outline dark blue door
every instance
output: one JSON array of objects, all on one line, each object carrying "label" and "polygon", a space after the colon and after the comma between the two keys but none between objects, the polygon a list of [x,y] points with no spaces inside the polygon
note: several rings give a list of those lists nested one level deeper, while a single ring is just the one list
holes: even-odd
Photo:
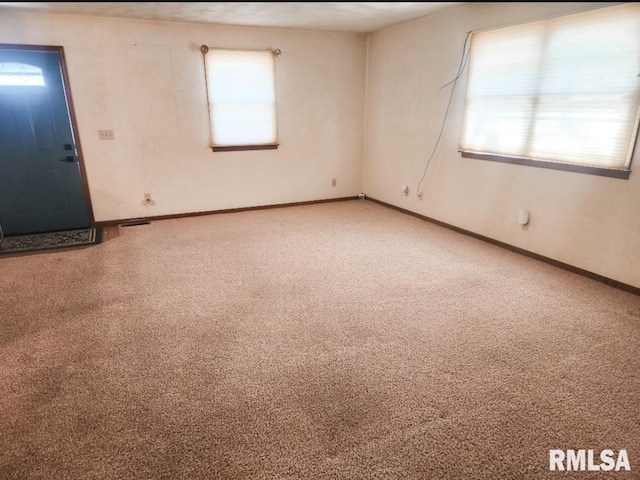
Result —
[{"label": "dark blue door", "polygon": [[0,49],[0,226],[4,236],[85,228],[90,226],[87,201],[84,192],[61,70],[60,54],[56,51],[40,51]]}]

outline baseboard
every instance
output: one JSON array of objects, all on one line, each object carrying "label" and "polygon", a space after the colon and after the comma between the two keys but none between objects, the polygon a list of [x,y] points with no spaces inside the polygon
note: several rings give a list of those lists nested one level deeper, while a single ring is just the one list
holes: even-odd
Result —
[{"label": "baseboard", "polygon": [[[237,208],[187,213],[144,217],[145,221],[161,220],[200,216],[217,214],[232,213],[257,210],[298,206],[316,204],[335,202],[358,199],[358,195],[351,197],[345,197],[326,199],[307,201],[289,203]],[[95,227],[104,227],[118,225],[129,222],[140,221],[142,218],[127,218],[125,219],[112,220],[95,222]]]},{"label": "baseboard", "polygon": [[367,196],[367,200],[375,203],[410,215],[446,228],[472,237],[492,244],[523,255],[528,257],[580,275],[597,281],[630,293],[640,296],[640,288],[576,267],[524,249],[470,231],[405,209]]}]

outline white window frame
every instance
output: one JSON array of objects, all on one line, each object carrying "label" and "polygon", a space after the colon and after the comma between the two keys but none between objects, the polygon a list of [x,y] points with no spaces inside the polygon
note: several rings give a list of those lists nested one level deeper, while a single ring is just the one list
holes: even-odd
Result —
[{"label": "white window frame", "polygon": [[0,64],[0,86],[16,86],[39,87],[44,87],[46,85],[42,69],[36,66],[24,63],[16,62],[5,62]]},{"label": "white window frame", "polygon": [[[624,22],[633,22],[640,28],[640,4],[622,4],[535,22],[475,33],[471,37],[467,92],[459,151],[463,157],[585,173],[625,179],[629,178],[640,118],[640,49],[634,39],[640,39],[640,33],[631,32],[628,48],[636,53],[635,58],[626,58],[623,81],[628,89],[622,109],[626,109],[618,132],[611,134],[610,149],[616,152],[615,162],[604,156],[600,165],[596,152],[574,161],[586,149],[568,141],[559,141],[558,145],[565,143],[568,153],[552,152],[545,155],[530,155],[537,149],[530,146],[534,142],[548,141],[542,134],[531,134],[537,127],[542,130],[545,121],[536,109],[538,104],[544,101],[551,105],[548,99],[553,97],[544,91],[549,82],[541,86],[547,72],[547,57],[558,54],[558,49],[571,42],[558,42],[555,50],[540,48],[538,57],[534,58],[506,54],[504,62],[499,64],[494,77],[489,78],[492,47],[497,59],[500,47],[505,52],[504,45],[509,38],[517,39],[517,35],[540,31],[545,35],[564,34],[567,28],[593,28],[594,19],[600,19],[599,14],[605,21],[624,18]],[[509,130],[509,108],[518,113],[516,121],[528,126],[512,136],[516,139],[508,147],[502,148],[506,136],[504,132]],[[569,120],[575,111],[555,113],[560,119],[561,129],[548,135],[556,134],[562,140],[563,128],[570,129]],[[584,106],[576,103],[595,119],[599,113],[585,101]],[[583,98],[603,98],[612,92],[588,92]],[[541,70],[533,73],[520,73],[535,61]],[[478,58],[474,58],[474,40],[484,42],[482,49],[478,50]],[[528,88],[536,92],[528,98],[520,93]],[[529,113],[524,106],[520,111],[518,101],[523,105],[536,104]],[[519,87],[516,82],[530,82],[532,86]],[[583,59],[576,59],[577,72],[583,67],[580,63]],[[569,92],[564,95],[573,99],[580,95]],[[512,77],[515,86],[512,90],[508,82]],[[495,101],[495,110],[485,106]],[[510,97],[506,92],[511,90],[517,91]],[[474,86],[480,94],[475,98]],[[521,148],[523,154],[512,153]],[[500,113],[504,107],[505,114],[503,118]],[[539,42],[548,42],[548,37]],[[583,126],[576,120],[577,126]],[[490,118],[495,111],[495,118]],[[569,80],[575,82],[575,77]],[[576,108],[569,102],[571,108]]]},{"label": "white window frame", "polygon": [[280,50],[257,50],[210,48],[204,45],[200,49],[203,54],[209,116],[211,147],[214,152],[246,150],[269,150],[278,148],[276,83],[275,58],[280,54]]}]

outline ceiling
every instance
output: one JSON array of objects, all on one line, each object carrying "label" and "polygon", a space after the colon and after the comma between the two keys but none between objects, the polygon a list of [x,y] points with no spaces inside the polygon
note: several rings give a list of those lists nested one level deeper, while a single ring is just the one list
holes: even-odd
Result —
[{"label": "ceiling", "polygon": [[371,2],[367,3],[347,2],[278,2],[274,3],[246,2],[0,2],[0,8],[10,8],[20,10],[66,14],[205,23],[252,26],[330,30],[366,33],[422,17],[453,8],[465,2]]}]

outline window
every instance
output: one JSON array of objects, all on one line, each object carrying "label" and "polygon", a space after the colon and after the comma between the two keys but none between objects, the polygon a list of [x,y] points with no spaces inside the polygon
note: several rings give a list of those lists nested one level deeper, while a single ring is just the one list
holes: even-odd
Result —
[{"label": "window", "polygon": [[45,86],[45,84],[42,70],[35,66],[14,62],[5,62],[0,64],[0,86]]},{"label": "window", "polygon": [[463,156],[623,178],[629,178],[630,164],[637,132],[640,106],[640,4],[623,4],[558,18],[473,34],[471,41],[467,90],[460,150]]},{"label": "window", "polygon": [[275,91],[275,55],[280,52],[209,49],[203,45],[207,83],[212,145],[214,151],[252,150],[277,148],[276,98]]}]

